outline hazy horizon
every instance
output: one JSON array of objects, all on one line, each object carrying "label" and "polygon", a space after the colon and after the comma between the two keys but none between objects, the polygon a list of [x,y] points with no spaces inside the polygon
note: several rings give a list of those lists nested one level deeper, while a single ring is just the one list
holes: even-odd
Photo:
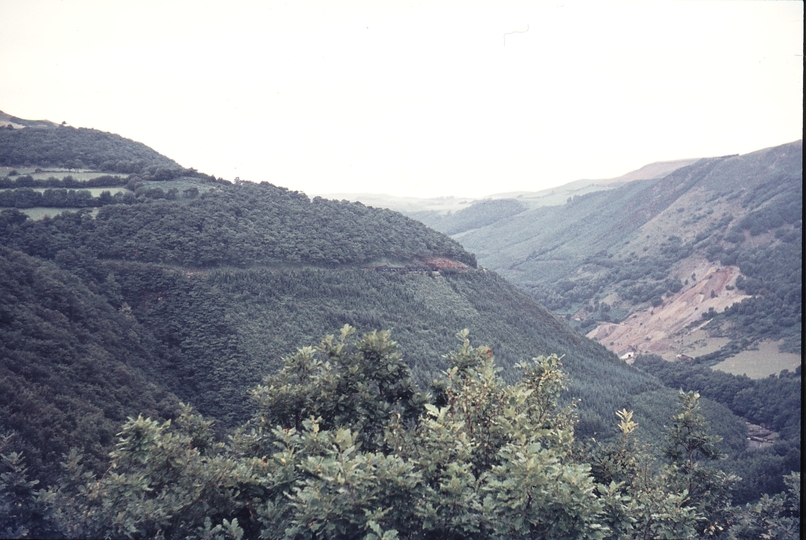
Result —
[{"label": "hazy horizon", "polygon": [[503,3],[435,1],[421,7],[398,2],[379,5],[363,2],[237,2],[225,5],[186,2],[0,1],[4,30],[0,37],[0,110],[11,115],[109,131],[145,144],[187,167],[230,179],[262,180],[310,194],[369,193],[406,197],[482,197],[497,193],[542,190],[583,179],[611,179],[654,162],[752,152],[803,138],[803,2],[509,2]]}]

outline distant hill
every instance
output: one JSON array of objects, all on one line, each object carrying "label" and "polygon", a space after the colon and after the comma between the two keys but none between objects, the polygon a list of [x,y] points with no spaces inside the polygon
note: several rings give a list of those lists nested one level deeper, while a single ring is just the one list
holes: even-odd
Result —
[{"label": "distant hill", "polygon": [[655,179],[666,175],[679,168],[694,163],[697,159],[679,160],[653,163],[615,178],[595,180],[579,180],[553,188],[536,191],[528,191],[496,193],[480,199],[466,197],[450,196],[430,198],[402,197],[381,194],[363,193],[328,193],[324,197],[363,203],[370,206],[390,209],[401,212],[443,232],[455,228],[455,221],[471,223],[466,214],[457,216],[463,211],[473,207],[473,212],[478,211],[477,205],[490,201],[507,200],[515,200],[526,208],[532,208],[564,204],[568,198],[596,191],[611,189],[619,185],[637,180]]},{"label": "distant hill", "polygon": [[[678,168],[679,162],[672,163],[669,175],[663,168],[649,167],[658,177],[608,185],[614,187],[572,196],[561,205],[531,207],[521,198],[482,201],[452,215],[423,221],[451,235],[476,254],[481,265],[495,270],[618,354],[657,353],[672,359],[680,353],[713,365],[767,342],[779,343],[781,352],[768,366],[769,373],[797,366],[801,338],[802,141],[743,155],[703,159]],[[732,369],[741,373],[743,364],[733,361]],[[573,183],[558,189],[569,193]]]}]

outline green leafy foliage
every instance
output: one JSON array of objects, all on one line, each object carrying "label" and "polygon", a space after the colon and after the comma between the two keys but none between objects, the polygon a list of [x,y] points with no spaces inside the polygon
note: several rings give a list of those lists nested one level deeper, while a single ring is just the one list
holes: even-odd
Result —
[{"label": "green leafy foliage", "polygon": [[329,336],[316,348],[306,347],[284,360],[283,368],[264,385],[258,385],[251,393],[256,402],[262,430],[279,426],[301,430],[305,420],[315,417],[320,428],[329,429],[348,426],[357,434],[361,434],[360,443],[366,448],[378,448],[382,443],[382,434],[391,413],[399,414],[404,422],[414,420],[419,412],[418,404],[425,400],[418,393],[409,368],[404,362],[388,332],[370,332],[354,345],[349,339],[354,332],[352,327],[344,325],[339,339]]},{"label": "green leafy foliage", "polygon": [[[16,452],[12,452],[8,454],[0,453],[0,537],[5,538],[21,538],[26,537],[38,527],[42,518],[35,503],[38,480],[29,480],[27,468],[23,454]],[[5,440],[0,441],[0,452],[4,450],[9,437],[5,436]]]},{"label": "green leafy foliage", "polygon": [[620,420],[618,424],[621,433],[617,439],[607,444],[595,442],[588,448],[592,465],[592,472],[598,483],[597,488],[606,511],[605,522],[616,538],[688,538],[696,536],[696,526],[703,516],[690,503],[689,494],[687,490],[676,491],[669,488],[675,478],[675,471],[666,464],[659,464],[649,444],[642,445],[637,438],[638,423],[633,420],[633,412],[623,409],[615,413]]},{"label": "green leafy foliage", "polygon": [[701,535],[713,533],[726,529],[730,516],[728,508],[731,499],[730,494],[731,485],[740,479],[718,469],[707,466],[707,462],[722,459],[724,455],[718,446],[721,438],[712,434],[706,420],[699,407],[699,393],[681,391],[679,396],[680,404],[678,411],[672,418],[672,423],[665,452],[671,463],[672,483],[678,493],[685,491],[688,495],[690,503],[705,519],[698,528]]},{"label": "green leafy foliage", "polygon": [[71,453],[64,464],[66,475],[60,485],[42,494],[42,499],[58,532],[69,538],[94,537],[119,537],[140,538],[157,536],[183,538],[194,536],[202,529],[201,537],[215,537],[230,531],[231,536],[238,538],[244,532],[238,525],[237,517],[224,518],[214,530],[210,528],[212,518],[237,515],[244,505],[236,500],[243,484],[256,483],[255,477],[260,461],[253,459],[235,461],[220,454],[224,445],[211,443],[210,424],[186,408],[176,421],[177,429],[170,429],[171,421],[161,423],[141,417],[128,419],[119,435],[116,449],[110,453],[111,465],[101,478],[85,472],[79,454]]},{"label": "green leafy foliage", "polygon": [[743,511],[738,514],[736,522],[728,532],[728,538],[734,539],[745,538],[794,539],[800,537],[801,493],[800,473],[794,473],[784,478],[788,488],[786,492],[775,496],[763,495],[758,502],[747,504]]},{"label": "green leafy foliage", "polygon": [[[606,530],[595,521],[601,511],[588,467],[572,458],[573,426],[568,410],[555,408],[564,380],[556,357],[535,360],[522,366],[524,381],[509,387],[498,376],[488,347],[471,348],[464,332],[462,346],[449,357],[451,365],[438,389],[445,406],[426,405],[417,415],[405,414],[405,408],[386,408],[402,399],[400,392],[389,391],[392,373],[407,369],[388,334],[375,331],[354,342],[348,326],[338,339],[328,335],[315,351],[329,359],[323,363],[306,347],[285,360],[286,368],[255,389],[256,409],[254,418],[236,433],[227,447],[211,441],[208,424],[186,408],[175,428],[140,417],[128,421],[120,433],[110,469],[99,479],[88,477],[75,454],[67,459],[68,481],[41,495],[58,530],[69,536],[163,536],[167,538],[222,533],[230,526],[233,536],[245,533],[270,538],[342,538],[369,535],[412,538],[451,537],[507,537],[520,533],[580,538],[604,538]],[[332,388],[360,387],[359,381],[378,390],[368,396],[352,393],[331,420],[307,419],[297,430],[298,410],[288,408],[288,400],[327,408]],[[368,421],[366,411],[386,409],[381,433]],[[267,389],[282,388],[284,397],[272,399]],[[257,513],[250,521],[243,511],[251,509]]]},{"label": "green leafy foliage", "polygon": [[[13,532],[71,537],[186,538],[566,538],[669,538],[717,536],[748,539],[760,529],[791,539],[799,524],[795,492],[762,500],[743,509],[730,506],[726,488],[734,479],[704,465],[720,453],[700,411],[697,393],[682,394],[669,434],[669,462],[659,462],[635,441],[638,426],[629,410],[618,411],[620,435],[614,442],[584,447],[575,442],[573,407],[559,406],[565,379],[558,356],[538,357],[519,366],[523,377],[511,386],[499,377],[489,346],[471,347],[467,331],[459,332],[460,346],[446,357],[450,366],[434,384],[431,401],[407,402],[418,414],[408,414],[399,393],[388,393],[389,373],[407,371],[395,344],[385,332],[371,332],[356,340],[352,327],[344,327],[339,338],[328,336],[316,348],[304,347],[285,359],[285,368],[254,389],[255,416],[223,442],[216,442],[209,422],[185,405],[175,422],[160,422],[139,416],[124,423],[106,471],[100,476],[84,469],[80,455],[74,451],[65,457],[65,472],[57,486],[36,491],[36,482],[27,481],[21,455],[4,456],[5,471],[0,477],[0,502],[10,518],[25,519]],[[302,419],[290,403],[303,403],[309,412],[326,405],[328,391],[354,385],[341,416]],[[366,411],[384,411],[385,421],[370,422]],[[274,400],[265,389],[282,389],[283,396]],[[362,393],[359,382],[376,392]],[[792,489],[797,477],[787,480]]]}]

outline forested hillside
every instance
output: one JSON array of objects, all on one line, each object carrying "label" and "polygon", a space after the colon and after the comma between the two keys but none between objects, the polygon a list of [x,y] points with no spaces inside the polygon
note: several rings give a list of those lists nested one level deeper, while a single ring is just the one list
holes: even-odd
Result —
[{"label": "forested hillside", "polygon": [[[529,437],[528,453],[562,444],[550,464],[575,459],[568,472],[577,475],[588,499],[597,481],[603,490],[615,472],[602,462],[592,478],[589,463],[626,431],[616,423],[616,411],[631,411],[641,428],[631,444],[666,438],[676,393],[651,374],[621,362],[603,346],[584,337],[495,273],[477,267],[476,257],[452,239],[398,213],[353,203],[314,198],[266,183],[228,182],[165,162],[123,138],[90,130],[52,127],[55,148],[86,148],[80,169],[60,157],[38,162],[37,138],[12,139],[34,128],[6,130],[17,156],[0,188],[0,270],[0,344],[3,396],[0,400],[0,534],[20,537],[29,531],[69,536],[144,535],[219,537],[226,527],[236,537],[238,518],[251,538],[263,530],[300,538],[317,530],[285,504],[284,489],[303,497],[307,466],[295,461],[287,483],[275,483],[279,471],[260,468],[280,444],[313,460],[321,458],[322,446],[308,447],[309,417],[321,416],[327,445],[364,441],[357,459],[407,461],[412,482],[406,500],[452,479],[419,470],[427,457],[416,444],[422,434],[433,436],[433,447],[457,448],[434,467],[472,473],[473,482],[461,484],[466,493],[495,492],[508,477],[499,451],[515,455]],[[509,511],[471,498],[455,518],[425,507],[389,520],[365,517],[341,530],[322,523],[325,538],[376,530],[366,519],[387,529],[413,519],[437,535],[504,536],[523,529],[516,523],[496,525],[492,514]],[[746,452],[746,425],[723,404],[692,396],[688,399],[711,438],[729,457],[720,467],[734,466]],[[701,521],[723,523],[729,497],[706,509],[675,494],[681,477],[670,471],[662,502],[676,507],[674,521],[644,524],[651,530],[704,531]],[[617,517],[627,491],[597,495],[584,526],[596,538],[633,525]],[[491,425],[525,418],[512,433],[499,427],[493,440],[475,439],[472,408],[479,407]],[[464,399],[470,416],[431,433],[431,412],[450,404],[457,413]],[[310,348],[294,352],[348,325],[369,336],[357,344],[344,334],[344,350],[326,338],[314,358]],[[456,332],[464,328],[482,348],[471,349],[465,332],[462,349],[454,354]],[[506,386],[546,372],[546,387]],[[657,443],[641,460],[661,460],[663,446]],[[766,491],[781,492],[784,473],[775,461],[778,482]],[[552,358],[550,364],[523,368],[537,356]],[[395,428],[406,440],[394,451],[392,439]],[[112,176],[100,169],[111,161],[121,164]],[[475,382],[460,399],[465,372]],[[298,430],[275,439],[277,425]],[[447,487],[428,494],[435,500],[448,495]],[[64,199],[84,201],[74,212]],[[203,414],[207,421],[179,404],[180,400]],[[713,478],[728,485],[725,474],[715,470]],[[141,469],[158,467],[160,479]],[[260,383],[276,389],[262,395]],[[762,463],[753,474],[768,474]],[[109,494],[120,486],[118,502]]]},{"label": "forested hillside", "polygon": [[[95,216],[86,211],[35,221],[12,209],[1,214],[5,245],[41,260],[52,261],[102,293],[113,308],[131,315],[156,338],[169,359],[165,384],[175,394],[230,426],[243,418],[247,389],[276,367],[281,356],[330,329],[349,323],[361,329],[388,328],[407,349],[415,378],[424,385],[445,366],[437,351],[447,349],[457,328],[467,327],[496,349],[507,377],[511,367],[525,355],[565,353],[574,394],[584,399],[580,408],[582,433],[613,433],[608,418],[628,397],[659,386],[656,381],[619,362],[603,348],[571,331],[566,325],[494,274],[474,269],[475,259],[455,242],[399,214],[348,203],[315,199],[266,184],[216,184],[215,188],[189,201],[137,199],[133,203],[101,207]],[[600,381],[620,381],[615,393]]]},{"label": "forested hillside", "polygon": [[58,476],[60,457],[72,447],[80,448],[94,467],[105,460],[109,446],[123,421],[136,410],[142,410],[153,416],[169,417],[177,410],[178,401],[160,382],[166,367],[166,359],[157,341],[129,314],[114,309],[101,291],[54,264],[0,246],[0,414],[3,435],[16,434],[11,449],[25,450],[31,470],[41,472],[43,478]]},{"label": "forested hillside", "polygon": [[33,166],[42,167],[66,167],[75,169],[90,168],[110,172],[131,173],[140,172],[147,166],[178,168],[176,162],[156,152],[143,144],[112,134],[91,129],[53,125],[49,127],[37,126],[15,129],[11,126],[0,130],[0,166],[17,167]]},{"label": "forested hillside", "polygon": [[[465,327],[495,348],[508,379],[515,362],[536,354],[563,353],[573,378],[572,395],[582,398],[580,431],[585,435],[614,433],[610,417],[629,397],[659,386],[655,380],[619,363],[602,348],[568,330],[564,324],[494,274],[476,270],[475,258],[447,237],[397,213],[356,204],[315,198],[266,184],[224,182],[187,170],[150,166],[124,177],[46,168],[28,175],[26,169],[6,178],[0,196],[22,198],[20,193],[43,195],[36,204],[65,207],[54,193],[85,193],[85,210],[34,220],[14,208],[1,212],[0,227],[8,256],[25,253],[30,264],[52,264],[94,293],[93,302],[105,302],[121,321],[133,323],[162,360],[155,364],[145,353],[137,360],[155,369],[163,388],[220,421],[222,428],[244,420],[248,403],[246,390],[278,366],[279,358],[298,346],[347,323],[363,330],[386,327],[405,348],[416,380],[424,386],[446,365],[438,352],[449,349],[455,330]],[[119,187],[115,195],[91,194],[89,190]],[[620,380],[619,391],[613,392],[600,382]],[[77,132],[53,128],[70,140]]]}]

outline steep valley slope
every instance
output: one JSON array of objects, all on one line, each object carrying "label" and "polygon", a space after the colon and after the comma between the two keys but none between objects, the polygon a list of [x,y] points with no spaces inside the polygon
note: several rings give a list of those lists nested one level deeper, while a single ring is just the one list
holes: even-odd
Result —
[{"label": "steep valley slope", "polygon": [[431,223],[475,253],[482,266],[493,269],[614,352],[657,353],[668,359],[684,354],[711,365],[772,342],[779,351],[765,359],[769,369],[753,369],[758,376],[776,373],[800,351],[802,252],[802,140],[749,154],[701,159],[655,178],[643,179],[636,173],[630,182],[572,197],[563,203],[531,208],[519,199],[486,200]]},{"label": "steep valley slope", "polygon": [[[248,390],[280,365],[281,358],[349,324],[361,331],[389,329],[423,388],[447,365],[443,355],[456,347],[455,332],[468,327],[474,343],[491,345],[505,378],[514,379],[516,362],[538,355],[560,354],[571,382],[566,400],[577,400],[578,438],[605,438],[615,433],[615,410],[634,409],[645,437],[658,439],[676,395],[651,375],[623,363],[608,349],[570,329],[567,324],[494,272],[478,268],[475,257],[454,240],[400,214],[355,203],[314,198],[265,183],[227,182],[182,167],[149,149],[113,134],[55,126],[1,130],[0,166],[7,172],[0,190],[6,209],[0,211],[0,262],[5,270],[0,308],[0,367],[6,387],[0,402],[4,451],[25,451],[34,477],[54,479],[63,456],[74,446],[91,457],[90,467],[100,466],[122,420],[141,413],[163,419],[175,418],[180,399],[216,421],[221,436],[248,417],[251,404]],[[711,402],[708,409],[716,429],[736,453],[744,447],[745,426],[723,406]],[[50,217],[32,218],[42,209],[54,211]]]}]

